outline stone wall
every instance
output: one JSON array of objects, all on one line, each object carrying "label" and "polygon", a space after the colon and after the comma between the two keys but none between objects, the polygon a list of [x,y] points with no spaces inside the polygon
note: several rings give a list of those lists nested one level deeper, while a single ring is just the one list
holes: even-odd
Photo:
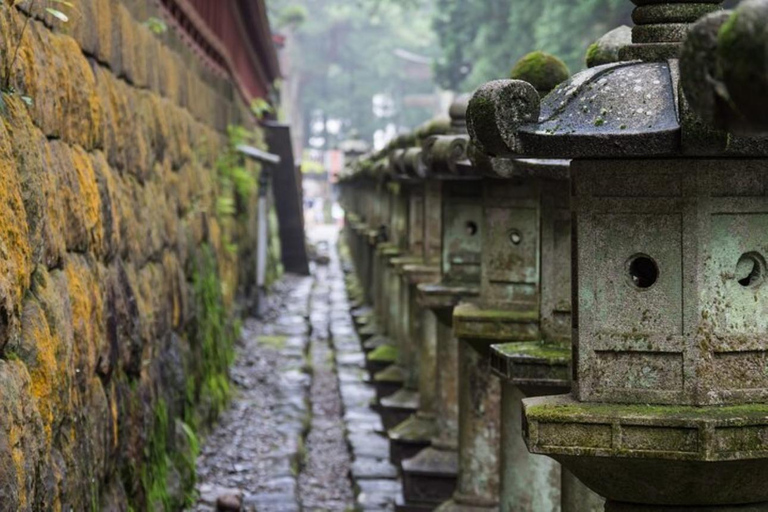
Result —
[{"label": "stone wall", "polygon": [[[229,124],[249,124],[247,110],[229,82],[206,71],[170,30],[158,37],[141,23],[155,13],[151,0],[76,0],[70,23],[62,24],[39,10],[26,28],[9,83],[16,93],[2,95],[0,134],[0,511],[180,509],[194,478],[195,429],[205,426],[220,410],[228,394],[226,371],[237,326],[233,312],[253,281],[256,231],[256,200],[239,201],[236,215],[224,215],[216,210],[219,188],[215,161],[227,145],[226,129]],[[5,68],[29,15],[24,4],[16,8],[0,5],[0,70]]]}]

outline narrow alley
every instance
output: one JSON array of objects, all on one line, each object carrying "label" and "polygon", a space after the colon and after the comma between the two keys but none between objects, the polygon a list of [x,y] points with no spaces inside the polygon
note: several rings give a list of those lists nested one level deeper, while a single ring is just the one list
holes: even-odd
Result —
[{"label": "narrow alley", "polygon": [[250,319],[244,325],[231,373],[236,395],[216,427],[203,444],[197,466],[199,499],[194,511],[234,510],[288,512],[295,511],[343,511],[358,508],[367,511],[392,510],[395,497],[401,492],[396,469],[389,461],[389,447],[379,415],[370,406],[376,394],[368,380],[361,343],[355,331],[337,246],[337,229],[329,226],[319,226],[309,234],[313,242],[328,248],[329,263],[314,265],[311,278],[286,275],[274,289],[267,312],[262,320]]}]

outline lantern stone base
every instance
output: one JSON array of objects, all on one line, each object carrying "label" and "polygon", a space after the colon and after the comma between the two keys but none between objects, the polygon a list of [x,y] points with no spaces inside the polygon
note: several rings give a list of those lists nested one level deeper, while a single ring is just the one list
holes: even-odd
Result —
[{"label": "lantern stone base", "polygon": [[[370,345],[368,343],[372,338],[376,337],[380,330],[378,326],[375,322],[371,322],[363,326],[358,329],[358,334],[364,343],[363,347],[366,348]],[[373,350],[378,345],[374,345],[367,351]]]},{"label": "lantern stone base", "polygon": [[368,312],[353,317],[354,322],[359,334],[368,330],[373,331],[373,333],[378,332],[378,328],[376,322],[372,313]]},{"label": "lantern stone base", "polygon": [[392,429],[407,419],[417,411],[419,403],[419,395],[418,391],[406,389],[401,389],[392,395],[382,398],[376,408],[381,416],[383,425],[386,430]]},{"label": "lantern stone base", "polygon": [[383,398],[392,395],[402,388],[405,382],[405,376],[406,372],[404,368],[397,364],[393,364],[373,376],[372,383],[376,391],[376,395],[379,402]]},{"label": "lantern stone base", "polygon": [[434,512],[434,504],[426,504],[410,503],[406,502],[404,496],[397,496],[395,503],[395,512]]},{"label": "lantern stone base", "polygon": [[[609,500],[606,510],[618,512],[631,511],[674,511],[682,507],[695,507],[696,511],[767,510],[768,492],[768,404],[715,407],[630,405],[579,402],[569,395],[524,399],[524,437],[531,453],[547,455],[558,461],[589,487]],[[736,505],[748,505],[753,508],[740,508]]]},{"label": "lantern stone base", "polygon": [[471,342],[478,340],[476,348],[487,354],[487,347],[495,343],[502,343],[506,341],[523,341],[539,339],[538,311],[521,311],[486,309],[479,305],[471,303],[462,303],[454,308],[453,315],[454,337]]},{"label": "lantern stone base", "polygon": [[413,285],[429,283],[439,280],[440,276],[440,266],[430,265],[420,263],[404,264],[400,270],[401,275],[408,281],[408,283]]},{"label": "lantern stone base", "polygon": [[[505,409],[508,415],[506,426],[507,430],[505,435],[514,439],[504,438],[503,447],[507,452],[502,456],[509,462],[501,469],[506,483],[501,487],[509,487],[509,483],[516,479],[516,470],[524,467],[526,462],[541,470],[541,474],[552,473],[552,466],[540,458],[531,457],[521,439],[519,429],[521,411],[519,401],[522,396],[539,396],[570,392],[570,372],[571,348],[562,344],[538,342],[500,344],[491,347],[491,364],[494,372],[505,384]],[[603,510],[604,500],[586,487],[567,470],[560,469],[560,504],[562,512],[595,512]],[[517,500],[526,501],[527,497],[521,497],[519,492],[511,491],[514,485],[509,489],[512,499],[504,501],[503,510],[515,510]],[[529,468],[528,477],[538,472]],[[556,489],[557,483],[549,485]],[[543,500],[539,499],[537,503],[541,505]]]},{"label": "lantern stone base", "polygon": [[536,342],[514,342],[492,346],[490,355],[492,371],[499,377],[520,388],[528,396],[538,396],[545,394],[567,393],[570,389],[570,372],[571,348],[560,344]]},{"label": "lantern stone base", "polygon": [[436,427],[434,415],[426,415],[418,412],[388,431],[388,435],[390,442],[390,460],[395,466],[400,466],[402,462],[415,456],[421,451],[426,448],[431,444],[431,440],[436,434]]},{"label": "lantern stone base", "polygon": [[434,512],[499,512],[499,506],[497,502],[485,503],[480,500],[474,499],[470,497],[463,497],[456,493],[455,493],[453,498],[439,506]]},{"label": "lantern stone base", "polygon": [[436,506],[451,498],[456,488],[458,469],[458,452],[453,450],[430,447],[422,450],[416,457],[402,461],[402,472],[404,495],[406,503],[411,503]]},{"label": "lantern stone base", "polygon": [[372,377],[389,366],[395,364],[397,361],[399,353],[397,347],[390,343],[383,343],[366,355],[366,368]]},{"label": "lantern stone base", "polygon": [[391,345],[391,340],[386,336],[376,333],[363,341],[363,349],[366,354],[373,351],[380,346],[385,345]]}]

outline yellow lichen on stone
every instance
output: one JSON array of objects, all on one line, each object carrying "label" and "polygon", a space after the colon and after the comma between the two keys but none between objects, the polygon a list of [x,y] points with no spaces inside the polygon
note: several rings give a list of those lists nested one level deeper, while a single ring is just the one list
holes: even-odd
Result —
[{"label": "yellow lichen on stone", "polygon": [[[119,76],[124,77],[130,82],[134,84],[135,58],[135,51],[136,47],[135,38],[135,24],[131,15],[127,9],[120,2],[115,2],[113,9],[113,22],[116,21],[119,30],[116,30],[116,34],[119,34],[118,44],[116,46],[113,38],[113,58],[116,51],[119,54]],[[113,27],[117,27],[113,23]]]},{"label": "yellow lichen on stone", "polygon": [[22,189],[5,126],[1,124],[0,129],[0,307],[11,317],[20,310],[21,299],[29,283],[29,276],[31,272],[31,253],[26,212],[23,204]]},{"label": "yellow lichen on stone", "polygon": [[35,300],[27,300],[24,306],[22,316],[22,348],[31,352],[25,361],[30,375],[32,395],[35,399],[43,424],[46,450],[50,450],[52,442],[53,426],[62,412],[59,402],[58,390],[63,383],[60,377],[60,370],[58,362],[60,340],[50,329],[40,304]]},{"label": "yellow lichen on stone", "polygon": [[78,196],[82,206],[84,227],[88,236],[89,245],[95,253],[100,254],[103,249],[103,228],[101,216],[101,201],[96,176],[90,156],[81,148],[76,146],[71,150],[72,162],[77,179],[79,192]]},{"label": "yellow lichen on stone", "polygon": [[79,255],[70,255],[65,259],[64,270],[66,276],[71,307],[71,321],[74,337],[74,354],[77,371],[90,375],[94,375],[99,344],[104,343],[104,326],[103,322],[104,314],[102,302],[103,295],[99,277],[89,266],[86,258]]},{"label": "yellow lichen on stone", "polygon": [[117,188],[117,175],[109,166],[104,155],[100,150],[89,155],[91,159],[99,190],[101,207],[101,222],[102,232],[101,236],[103,240],[102,251],[96,251],[96,255],[103,259],[112,259],[120,248],[121,234],[120,226],[121,222],[120,211]]},{"label": "yellow lichen on stone", "polygon": [[87,61],[82,54],[76,42],[69,36],[56,35],[51,37],[51,42],[58,53],[64,55],[68,70],[68,77],[73,86],[69,88],[62,128],[63,136],[68,142],[80,145],[89,150],[102,146],[101,119],[101,103],[97,94],[94,74]]}]

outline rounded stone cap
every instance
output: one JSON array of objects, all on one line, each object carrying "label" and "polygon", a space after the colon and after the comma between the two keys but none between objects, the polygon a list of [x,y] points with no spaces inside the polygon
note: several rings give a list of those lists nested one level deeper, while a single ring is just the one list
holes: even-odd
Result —
[{"label": "rounded stone cap", "polygon": [[623,25],[610,31],[600,38],[588,48],[586,55],[586,64],[588,68],[620,61],[619,53],[620,49],[632,43],[632,31],[630,27]]},{"label": "rounded stone cap", "polygon": [[415,136],[418,141],[423,141],[428,138],[435,135],[441,135],[449,133],[452,127],[450,119],[441,117],[433,119],[420,126],[415,132]]},{"label": "rounded stone cap", "polygon": [[449,109],[449,116],[452,122],[457,122],[455,121],[465,122],[468,105],[471,95],[467,94],[462,94],[457,96],[451,105]]},{"label": "rounded stone cap", "polygon": [[523,57],[512,69],[510,78],[514,80],[521,80],[530,83],[535,89],[541,93],[548,93],[559,84],[567,80],[570,76],[570,71],[564,62],[558,58],[554,56],[541,51],[534,51]]}]

